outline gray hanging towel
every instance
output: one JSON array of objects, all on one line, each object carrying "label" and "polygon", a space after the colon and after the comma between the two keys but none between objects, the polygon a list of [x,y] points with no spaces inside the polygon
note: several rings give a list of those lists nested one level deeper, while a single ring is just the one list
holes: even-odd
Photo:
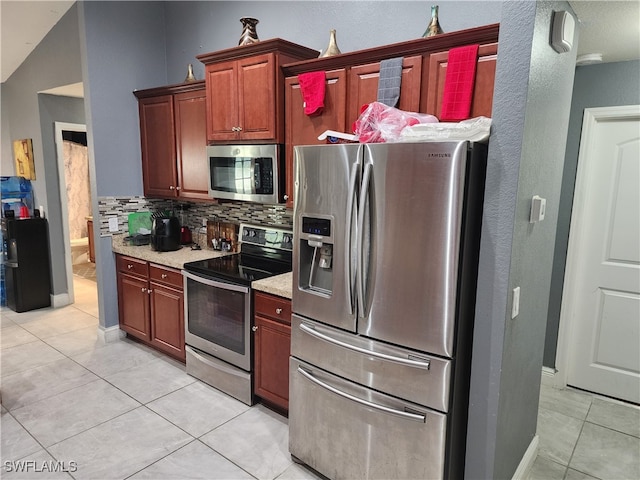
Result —
[{"label": "gray hanging towel", "polygon": [[382,103],[388,106],[395,107],[398,102],[400,95],[403,56],[381,61],[379,80],[378,87],[377,101]]}]

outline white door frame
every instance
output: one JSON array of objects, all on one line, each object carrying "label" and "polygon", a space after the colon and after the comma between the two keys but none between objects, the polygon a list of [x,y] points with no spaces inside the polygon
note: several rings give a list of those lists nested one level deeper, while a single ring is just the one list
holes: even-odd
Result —
[{"label": "white door frame", "polygon": [[572,314],[575,304],[581,299],[577,298],[576,285],[577,270],[580,260],[577,256],[576,249],[579,241],[583,234],[582,230],[589,213],[585,207],[585,198],[588,193],[583,189],[586,182],[586,175],[584,162],[588,152],[593,148],[593,132],[599,122],[608,120],[621,119],[638,116],[640,106],[636,105],[589,108],[584,111],[582,132],[580,143],[569,238],[559,325],[556,359],[556,371],[552,382],[555,387],[561,388],[566,387],[573,332],[579,325],[577,320]]},{"label": "white door frame", "polygon": [[61,206],[63,237],[68,297],[70,305],[75,302],[74,297],[73,274],[69,226],[68,201],[66,193],[66,186],[63,143],[62,131],[87,132],[86,125],[82,124],[59,122],[54,122],[55,130],[55,137],[59,186]]}]

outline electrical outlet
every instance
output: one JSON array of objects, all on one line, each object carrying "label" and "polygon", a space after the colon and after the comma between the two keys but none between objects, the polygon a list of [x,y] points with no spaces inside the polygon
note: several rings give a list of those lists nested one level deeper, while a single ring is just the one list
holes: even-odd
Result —
[{"label": "electrical outlet", "polygon": [[514,319],[518,316],[519,312],[520,292],[520,287],[518,286],[513,289],[512,298],[512,307],[511,318]]},{"label": "electrical outlet", "polygon": [[118,222],[118,218],[115,216],[109,218],[108,223],[109,228],[109,232],[118,232],[119,230]]}]

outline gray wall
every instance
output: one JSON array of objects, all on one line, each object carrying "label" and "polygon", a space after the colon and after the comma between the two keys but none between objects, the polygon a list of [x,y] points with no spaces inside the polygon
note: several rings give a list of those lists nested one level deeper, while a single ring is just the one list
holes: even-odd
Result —
[{"label": "gray wall", "polygon": [[54,294],[67,293],[66,273],[64,262],[64,242],[61,225],[61,208],[53,127],[53,121],[64,121],[84,124],[84,113],[77,99],[61,99],[53,102],[36,93],[51,88],[82,81],[77,7],[73,5],[69,10],[19,68],[2,86],[2,175],[15,175],[11,145],[13,139],[31,138],[33,142],[36,178],[33,184],[37,205],[43,205],[50,224],[50,245],[52,256],[52,290]]},{"label": "gray wall", "polygon": [[51,256],[52,286],[52,293],[57,295],[67,292],[66,266],[64,253],[64,238],[61,205],[61,195],[66,195],[66,192],[61,192],[59,186],[58,164],[55,140],[55,122],[85,124],[84,99],[40,94],[38,98],[39,102],[40,130],[42,134],[42,141],[43,157],[47,160],[44,165],[44,173],[46,181],[46,203],[49,207],[48,212],[50,247],[51,251],[58,253]]},{"label": "gray wall", "polygon": [[576,68],[567,143],[562,178],[562,186],[559,209],[558,222],[554,252],[554,259],[548,315],[547,332],[544,350],[544,365],[551,368],[556,366],[557,343],[568,241],[582,125],[584,108],[640,104],[640,61],[624,62],[585,66]]},{"label": "gray wall", "polygon": [[[549,32],[553,10],[571,10],[567,2],[506,2],[503,8],[493,113],[494,127],[490,144],[474,341],[468,447],[466,476],[470,478],[511,478],[536,432],[537,413],[544,341],[563,162],[577,47],[568,53],[558,54],[549,46]],[[534,225],[529,223],[530,201],[535,193],[547,199],[546,219]],[[521,287],[520,314],[511,320],[511,292],[516,285]]]},{"label": "gray wall", "polygon": [[[142,176],[137,101],[132,93],[136,88],[167,84],[165,56],[164,11],[162,2],[96,2],[82,2],[79,7],[83,73],[85,84],[85,98],[91,181],[96,187],[97,196],[124,196],[142,195]],[[96,257],[100,311],[100,325],[106,328],[118,325],[117,290],[114,261],[110,237],[100,237],[96,235]],[[94,214],[97,214],[97,197],[92,198]]]},{"label": "gray wall", "polygon": [[[167,33],[167,62],[169,83],[180,83],[185,78],[187,65],[192,62],[196,78],[203,79],[204,66],[194,57],[200,54],[236,46],[242,32],[241,17],[249,16],[258,18],[257,32],[260,39],[281,38],[323,51],[329,42],[329,29],[337,29],[337,45],[343,53],[414,39],[422,36],[431,17],[430,3],[411,1],[336,1],[221,1],[217,2],[170,2],[166,3]],[[500,22],[501,2],[440,0],[439,12],[440,24],[448,32]]]}]

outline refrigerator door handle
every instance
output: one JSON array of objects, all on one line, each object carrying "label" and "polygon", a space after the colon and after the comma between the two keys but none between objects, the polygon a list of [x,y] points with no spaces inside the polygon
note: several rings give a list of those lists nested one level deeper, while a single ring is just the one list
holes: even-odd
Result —
[{"label": "refrigerator door handle", "polygon": [[368,197],[371,174],[373,167],[371,163],[367,163],[364,170],[359,208],[358,212],[357,233],[357,292],[359,315],[364,316],[365,314],[364,295],[363,254],[364,232],[364,224],[365,208]]},{"label": "refrigerator door handle", "polygon": [[347,303],[349,307],[349,313],[350,315],[354,313],[354,287],[352,279],[351,252],[353,211],[356,205],[355,196],[356,198],[356,183],[358,170],[360,165],[357,162],[352,165],[350,174],[348,196],[346,223],[345,254],[345,267],[346,285],[349,287],[346,289],[347,299]]},{"label": "refrigerator door handle", "polygon": [[322,340],[350,350],[387,361],[389,361],[411,367],[429,370],[430,368],[430,361],[426,359],[422,361],[414,360],[395,356],[373,351],[347,343],[320,332],[316,329],[300,322],[300,330],[308,334],[316,337]]},{"label": "refrigerator door handle", "polygon": [[423,415],[406,412],[367,401],[350,394],[342,391],[318,379],[308,372],[300,367],[298,367],[296,371],[308,380],[320,387],[325,389],[339,396],[364,406],[403,418],[415,421],[422,423],[426,423],[426,415]]}]

